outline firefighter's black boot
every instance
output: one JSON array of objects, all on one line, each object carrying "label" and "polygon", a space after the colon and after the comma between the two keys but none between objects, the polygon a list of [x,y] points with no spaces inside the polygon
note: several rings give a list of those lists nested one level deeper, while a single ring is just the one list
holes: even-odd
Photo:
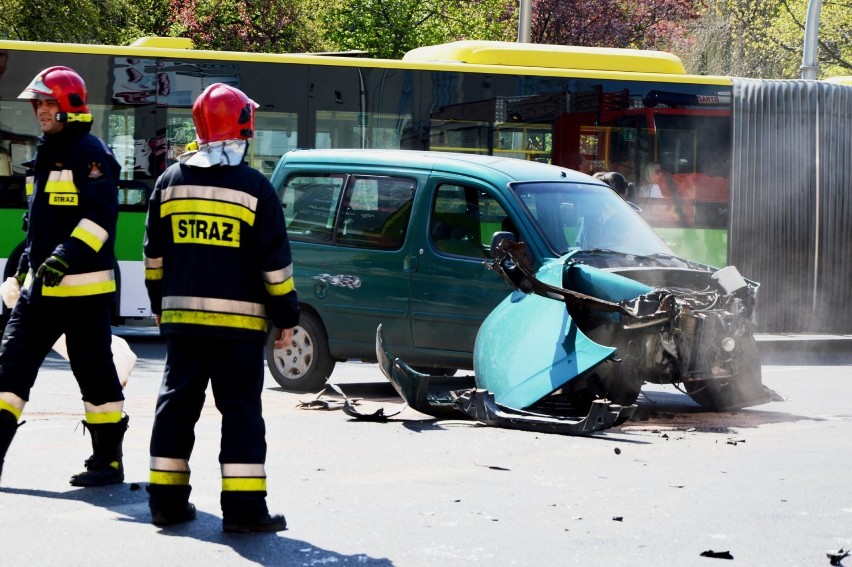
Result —
[{"label": "firefighter's black boot", "polygon": [[287,525],[284,515],[270,515],[266,507],[266,492],[222,491],[221,496],[221,503],[223,514],[223,531],[233,533],[275,532],[285,530]]},{"label": "firefighter's black boot", "polygon": [[149,494],[149,505],[153,524],[160,527],[170,526],[196,519],[196,507],[188,501],[192,486],[186,485],[172,485],[150,484],[146,487]]},{"label": "firefighter's black boot", "polygon": [[5,456],[18,427],[17,418],[10,411],[3,409],[5,410],[0,410],[0,476],[2,476],[2,469]]},{"label": "firefighter's black boot", "polygon": [[73,476],[70,481],[72,486],[89,487],[115,484],[123,482],[124,478],[122,459],[122,441],[128,427],[129,417],[125,415],[119,422],[113,423],[94,424],[83,421],[83,425],[89,430],[92,439],[93,455],[85,461],[86,470]]}]

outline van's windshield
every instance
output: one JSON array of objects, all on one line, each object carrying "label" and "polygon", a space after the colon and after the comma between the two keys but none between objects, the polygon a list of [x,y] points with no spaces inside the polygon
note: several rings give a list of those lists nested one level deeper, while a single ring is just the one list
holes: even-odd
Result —
[{"label": "van's windshield", "polygon": [[637,255],[674,254],[664,242],[639,215],[632,206],[607,187],[589,184],[562,182],[531,182],[513,184],[512,188],[521,203],[525,206],[528,216],[534,221],[543,237],[554,253],[560,256],[577,249],[587,250],[602,249]]}]

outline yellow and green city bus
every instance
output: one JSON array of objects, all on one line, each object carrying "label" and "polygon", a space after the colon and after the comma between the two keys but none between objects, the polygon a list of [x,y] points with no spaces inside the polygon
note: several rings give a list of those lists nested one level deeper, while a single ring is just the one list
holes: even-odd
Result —
[{"label": "yellow and green city bus", "polygon": [[[448,151],[507,156],[556,164],[585,172],[618,171],[634,184],[636,193],[629,197],[677,254],[715,266],[728,264],[731,248],[732,172],[739,170],[741,144],[737,143],[736,80],[731,77],[689,76],[678,58],[662,52],[477,41],[466,41],[415,49],[400,60],[367,59],[340,55],[235,53],[193,50],[188,40],[177,38],[145,38],[128,47],[0,41],[0,259],[6,276],[13,271],[21,238],[21,218],[25,205],[22,164],[34,154],[37,130],[30,103],[15,98],[38,71],[55,64],[73,67],[86,79],[94,132],[109,144],[121,163],[121,211],[117,248],[120,277],[118,319],[149,317],[149,307],[142,283],[141,252],[146,197],[155,180],[194,137],[191,116],[192,101],[209,83],[222,82],[239,87],[259,104],[250,164],[269,176],[281,155],[294,148],[392,148]],[[643,170],[660,170],[657,197],[643,197]]]}]

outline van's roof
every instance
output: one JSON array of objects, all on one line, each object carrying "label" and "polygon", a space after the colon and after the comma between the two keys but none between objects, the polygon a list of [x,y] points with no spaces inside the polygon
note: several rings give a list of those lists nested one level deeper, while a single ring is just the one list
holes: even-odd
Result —
[{"label": "van's roof", "polygon": [[584,183],[602,184],[602,182],[582,173],[561,167],[513,158],[496,156],[430,151],[383,149],[311,149],[309,150],[293,150],[285,154],[283,160],[287,164],[333,164],[349,166],[376,166],[392,168],[435,170],[466,175],[477,173],[485,176],[488,172],[501,174],[509,180],[540,181],[570,181]]}]

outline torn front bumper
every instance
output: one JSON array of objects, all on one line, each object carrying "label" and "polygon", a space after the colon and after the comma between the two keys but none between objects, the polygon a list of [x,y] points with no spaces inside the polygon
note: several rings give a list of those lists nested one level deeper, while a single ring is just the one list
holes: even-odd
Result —
[{"label": "torn front bumper", "polygon": [[618,425],[631,417],[637,406],[621,406],[602,400],[594,401],[589,412],[586,416],[555,416],[520,410],[497,403],[492,393],[476,387],[474,376],[434,376],[417,372],[400,359],[393,356],[384,344],[381,325],[376,333],[376,353],[381,370],[405,402],[420,413],[443,419],[473,419],[485,425],[519,430],[570,435],[586,435]]}]

